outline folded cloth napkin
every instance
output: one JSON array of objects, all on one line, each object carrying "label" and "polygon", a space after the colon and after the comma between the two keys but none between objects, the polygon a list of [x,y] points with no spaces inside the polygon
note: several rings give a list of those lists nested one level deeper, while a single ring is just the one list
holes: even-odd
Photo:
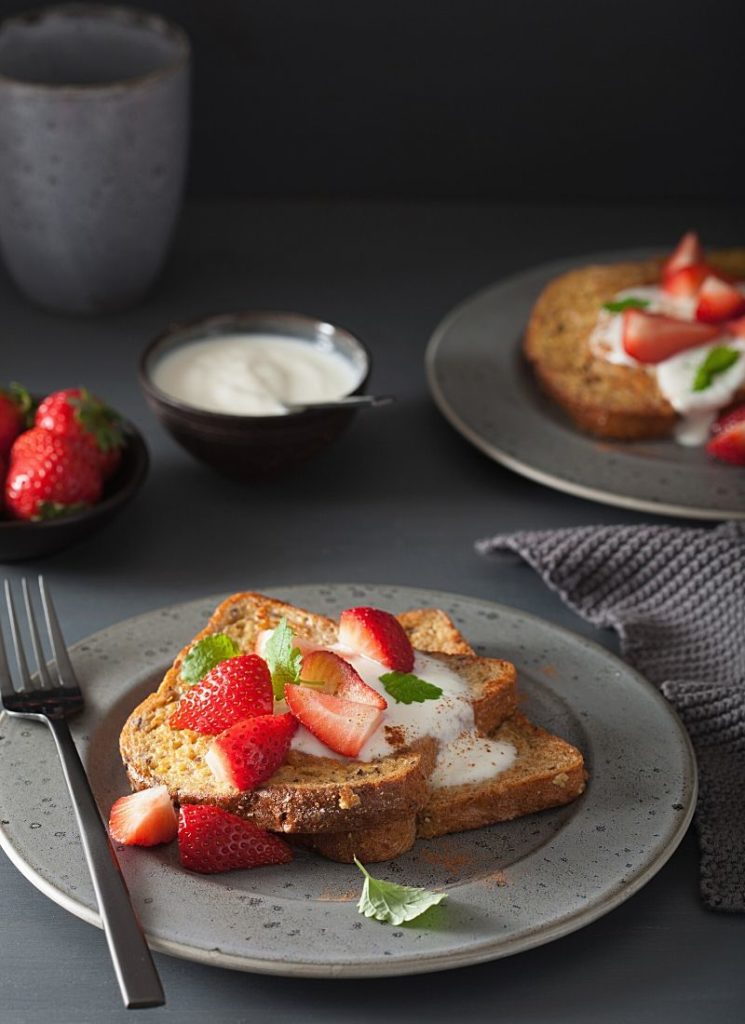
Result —
[{"label": "folded cloth napkin", "polygon": [[700,791],[695,820],[701,849],[701,892],[704,903],[712,909],[745,912],[745,524],[728,523],[714,529],[659,526],[589,527],[505,534],[477,542],[477,551],[489,555],[512,550],[524,558],[565,602],[589,622],[618,631],[623,656],[662,691],[678,711],[691,737],[698,759]]}]

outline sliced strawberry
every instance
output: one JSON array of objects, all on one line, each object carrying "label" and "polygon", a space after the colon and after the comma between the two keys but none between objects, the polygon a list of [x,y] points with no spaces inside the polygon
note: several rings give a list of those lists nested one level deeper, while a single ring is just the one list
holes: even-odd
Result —
[{"label": "sliced strawberry", "polygon": [[745,466],[745,422],[740,422],[718,432],[707,444],[706,449],[708,453],[716,459],[740,466]]},{"label": "sliced strawberry", "polygon": [[704,263],[695,263],[672,272],[663,279],[663,291],[667,294],[680,297],[694,297],[704,281],[713,271]]},{"label": "sliced strawberry", "polygon": [[112,839],[124,845],[150,846],[172,841],[177,835],[177,816],[165,785],[161,785],[136,792],[120,798],[113,805],[110,812],[109,829]]},{"label": "sliced strawberry", "polygon": [[736,465],[745,466],[745,402],[730,411],[719,416],[712,427],[712,436],[706,447],[708,453],[715,458]]},{"label": "sliced strawberry", "polygon": [[623,344],[626,352],[641,363],[653,364],[661,362],[686,349],[706,344],[720,333],[720,329],[712,325],[682,320],[658,314],[652,314],[630,308],[623,313]]},{"label": "sliced strawberry", "polygon": [[351,664],[332,651],[317,650],[304,656],[300,676],[300,681],[324,683],[323,692],[335,694],[347,700],[368,704],[383,710],[388,706],[384,697],[364,681]]},{"label": "sliced strawberry", "polygon": [[399,622],[392,614],[372,607],[355,607],[341,613],[339,625],[339,641],[341,645],[381,663],[391,669],[409,672],[414,668],[414,652],[408,636]]},{"label": "sliced strawberry", "polygon": [[704,254],[697,232],[689,231],[681,238],[676,248],[663,266],[662,273],[663,281],[682,268],[704,262]]},{"label": "sliced strawberry", "polygon": [[711,431],[713,436],[736,425],[745,423],[745,402],[720,414],[712,426]]},{"label": "sliced strawberry", "polygon": [[708,275],[704,281],[699,294],[695,315],[696,320],[706,323],[719,323],[726,320],[738,317],[745,312],[745,295],[736,287],[724,281],[713,275]]},{"label": "sliced strawberry", "polygon": [[303,685],[287,685],[285,693],[285,698],[293,714],[310,732],[335,752],[351,757],[356,757],[367,739],[376,729],[382,719],[382,711],[372,705],[349,700],[332,694],[318,692]]},{"label": "sliced strawberry", "polygon": [[731,334],[737,337],[745,338],[745,316],[742,316],[737,319],[729,321],[725,326],[727,333]]},{"label": "sliced strawberry", "polygon": [[265,661],[256,655],[242,655],[224,660],[211,669],[198,684],[191,687],[180,700],[169,720],[170,727],[181,729],[188,728],[200,733],[215,734],[222,732],[239,721],[253,717],[271,715],[273,710],[273,695],[270,672]]},{"label": "sliced strawberry", "polygon": [[223,732],[213,740],[205,757],[206,762],[217,780],[228,784],[242,791],[253,789],[269,778],[285,761],[297,723],[293,715],[286,713],[279,715],[265,715],[240,721]]},{"label": "sliced strawberry", "polygon": [[202,873],[215,873],[229,870],[287,863],[292,860],[292,853],[289,847],[281,838],[258,827],[254,822],[239,817],[215,806],[183,804],[180,809],[178,824],[179,855],[182,865],[190,870]]}]

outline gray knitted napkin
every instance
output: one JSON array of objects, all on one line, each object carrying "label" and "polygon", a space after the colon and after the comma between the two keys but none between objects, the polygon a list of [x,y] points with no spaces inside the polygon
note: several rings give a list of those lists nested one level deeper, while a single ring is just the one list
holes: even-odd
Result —
[{"label": "gray knitted napkin", "polygon": [[745,912],[745,524],[728,523],[714,529],[659,526],[590,527],[506,534],[477,542],[477,551],[489,555],[512,550],[524,558],[571,608],[592,624],[617,630],[624,657],[661,690],[678,711],[690,735],[698,758],[700,792],[695,819],[701,851],[701,892],[704,903],[712,909]]}]

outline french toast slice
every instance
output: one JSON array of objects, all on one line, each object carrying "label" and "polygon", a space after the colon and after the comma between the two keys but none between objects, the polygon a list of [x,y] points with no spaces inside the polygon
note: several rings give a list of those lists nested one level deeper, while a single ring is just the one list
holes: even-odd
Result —
[{"label": "french toast slice", "polygon": [[[337,636],[336,622],[256,593],[242,593],[227,599],[218,607],[204,630],[180,652],[155,694],[148,696],[130,715],[120,735],[120,751],[133,789],[165,784],[174,800],[187,803],[211,803],[253,820],[261,827],[288,833],[336,832],[376,827],[390,821],[414,817],[428,799],[428,777],[434,765],[436,741],[428,737],[375,762],[342,761],[291,751],[285,764],[260,788],[243,793],[215,780],[204,760],[211,738],[186,729],[173,730],[167,722],[187,686],[179,673],[183,659],[194,642],[211,633],[227,632],[244,652],[253,652],[259,631],[275,627],[284,616],[298,636],[323,645],[333,644]],[[435,646],[462,653],[433,653],[470,682],[475,721],[482,732],[489,732],[513,712],[516,705],[516,672],[510,662],[474,657],[451,621],[443,612],[425,609],[406,613],[402,622],[413,641],[431,649]]]},{"label": "french toast slice", "polygon": [[[602,305],[623,289],[658,283],[664,260],[654,260],[589,266],[570,271],[549,282],[534,305],[524,337],[523,350],[541,387],[568,415],[580,429],[602,438],[624,440],[649,439],[668,436],[672,433],[678,420],[677,413],[660,392],[655,379],[644,368],[613,364],[593,354],[588,343]],[[736,278],[745,278],[745,248],[708,252],[707,261],[712,267]],[[739,400],[745,399],[744,386],[735,397]]]},{"label": "french toast slice", "polygon": [[365,864],[388,860],[407,852],[418,838],[432,838],[446,834],[484,827],[571,802],[584,791],[587,779],[583,756],[573,745],[530,722],[522,713],[516,712],[490,735],[493,739],[510,743],[516,748],[516,759],[510,768],[482,782],[453,786],[431,788],[429,798],[414,820],[410,817],[394,819],[381,828],[291,837],[294,843],[313,850],[332,860],[351,864],[355,856]]},{"label": "french toast slice", "polygon": [[428,838],[482,827],[571,802],[584,791],[587,779],[583,756],[573,745],[530,722],[522,713],[517,712],[491,733],[493,739],[513,744],[517,757],[508,769],[483,782],[433,788],[426,804],[417,817],[417,838]]}]

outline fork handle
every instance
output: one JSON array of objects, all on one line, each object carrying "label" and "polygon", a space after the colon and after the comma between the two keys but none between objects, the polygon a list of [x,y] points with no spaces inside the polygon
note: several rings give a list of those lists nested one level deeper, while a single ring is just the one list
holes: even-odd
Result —
[{"label": "fork handle", "polygon": [[134,910],[126,884],[68,725],[66,719],[48,719],[72,800],[84,851],[94,888],[112,961],[124,1003],[127,1008],[140,1008],[163,1005],[165,1001],[164,991],[141,927]]}]

